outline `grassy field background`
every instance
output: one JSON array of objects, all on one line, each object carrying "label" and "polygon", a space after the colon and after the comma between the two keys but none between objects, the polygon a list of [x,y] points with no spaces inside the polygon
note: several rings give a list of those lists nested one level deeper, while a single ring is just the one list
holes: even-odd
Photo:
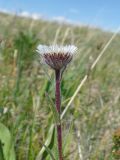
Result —
[{"label": "grassy field background", "polygon": [[[64,154],[66,160],[112,160],[111,153],[111,149],[113,144],[112,139],[113,132],[120,127],[120,34],[117,35],[103,55],[93,71],[90,71],[90,67],[111,37],[113,33],[107,32],[97,28],[91,28],[88,26],[75,26],[68,24],[60,24],[56,22],[42,21],[44,20],[37,21],[30,19],[0,13],[0,43],[1,41],[0,50],[0,122],[6,126],[9,130],[12,138],[12,144],[14,145],[16,157],[17,160],[35,160],[38,156],[38,160],[50,160],[48,153],[42,147],[44,143],[48,140],[47,145],[54,154],[56,153],[56,146],[55,133],[51,126],[54,122],[54,117],[50,108],[51,107],[55,107],[49,102],[54,99],[54,73],[50,68],[42,64],[36,52],[36,48],[38,44],[60,44],[64,45],[69,44],[75,44],[78,48],[78,52],[64,74],[61,86],[62,98],[62,111],[63,111],[83,78],[87,74],[89,75],[86,82],[77,95],[71,105],[63,120]],[[1,146],[0,156],[5,149]],[[0,127],[1,134],[3,130]],[[6,130],[2,135],[6,134]],[[8,142],[6,137],[6,143]]]}]

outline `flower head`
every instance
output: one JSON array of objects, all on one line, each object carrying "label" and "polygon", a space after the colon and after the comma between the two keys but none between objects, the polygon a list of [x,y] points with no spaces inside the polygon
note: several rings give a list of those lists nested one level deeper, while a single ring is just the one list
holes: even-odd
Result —
[{"label": "flower head", "polygon": [[68,63],[72,60],[74,52],[75,53],[77,49],[77,47],[73,45],[64,46],[52,45],[48,46],[44,45],[39,45],[37,48],[37,52],[41,55],[45,63],[49,65],[52,68],[56,70],[59,70],[66,67]]}]

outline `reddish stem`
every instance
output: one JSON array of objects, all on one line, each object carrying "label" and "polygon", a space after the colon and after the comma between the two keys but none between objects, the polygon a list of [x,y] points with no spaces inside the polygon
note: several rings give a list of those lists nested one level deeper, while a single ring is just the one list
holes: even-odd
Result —
[{"label": "reddish stem", "polygon": [[[60,88],[61,78],[61,74],[60,70],[56,70],[55,72],[56,80],[56,85],[55,98],[57,113],[58,111],[59,115],[60,117],[61,109],[61,97]],[[61,123],[59,124],[57,124],[57,134],[58,148],[59,156],[59,160],[63,160],[62,153],[62,134]]]}]

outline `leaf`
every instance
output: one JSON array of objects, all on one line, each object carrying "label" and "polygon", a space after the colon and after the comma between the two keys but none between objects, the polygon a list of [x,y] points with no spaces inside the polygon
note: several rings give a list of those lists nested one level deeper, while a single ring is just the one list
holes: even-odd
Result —
[{"label": "leaf", "polygon": [[[54,133],[55,133],[55,127],[54,127],[54,124],[51,125],[50,129],[49,128],[48,137],[44,145],[43,145],[42,149],[40,151],[38,154],[36,158],[36,160],[42,160],[44,158],[45,159],[47,157],[48,154],[47,154],[48,152],[50,152],[50,150],[49,151],[47,150],[47,153],[46,153],[46,149],[48,149],[48,147],[51,148],[51,146],[53,146],[53,143],[54,143]],[[47,147],[47,148],[46,147]],[[51,154],[52,154],[52,153]]]},{"label": "leaf", "polygon": [[73,121],[72,121],[69,127],[68,132],[67,132],[65,137],[64,138],[63,150],[66,151],[64,150],[68,149],[68,142],[70,142],[72,130],[73,128]]},{"label": "leaf", "polygon": [[3,148],[1,141],[0,142],[0,160],[5,160],[4,157],[3,150],[2,146]]},{"label": "leaf", "polygon": [[50,149],[44,144],[43,145],[45,149],[52,159],[52,160],[56,160],[55,159]]},{"label": "leaf", "polygon": [[12,141],[12,137],[10,133],[10,132],[6,126],[1,123],[0,124],[0,143],[1,141],[0,145],[1,143],[0,148],[0,156],[2,156],[2,160],[15,160],[16,159],[15,156],[14,146]]},{"label": "leaf", "polygon": [[60,124],[60,116],[56,109],[54,104],[52,100],[48,94],[46,92],[46,98],[47,96],[48,100],[51,104],[49,104],[51,110],[53,114],[54,119],[56,124]]}]

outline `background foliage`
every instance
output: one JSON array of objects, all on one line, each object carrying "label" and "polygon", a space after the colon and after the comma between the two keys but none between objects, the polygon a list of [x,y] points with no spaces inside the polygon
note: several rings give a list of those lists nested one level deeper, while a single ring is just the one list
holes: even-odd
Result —
[{"label": "background foliage", "polygon": [[[53,126],[54,120],[53,113],[50,108],[55,106],[49,101],[54,101],[54,74],[51,69],[41,63],[37,54],[36,53],[36,47],[39,43],[44,44],[75,44],[79,49],[73,61],[65,71],[62,82],[62,111],[64,109],[80,83],[85,74],[88,73],[89,77],[87,81],[71,105],[69,110],[63,120],[64,154],[66,160],[77,160],[81,159],[86,160],[112,160],[111,148],[113,147],[112,136],[114,130],[120,127],[120,79],[120,34],[118,34],[105,53],[93,71],[90,73],[90,67],[105,45],[111,37],[112,33],[96,28],[91,28],[88,26],[77,26],[65,24],[58,24],[57,22],[37,21],[30,19],[22,18],[15,16],[6,15],[1,13],[0,16],[1,21],[0,28],[0,87],[0,122],[10,130],[4,131],[9,133],[12,139],[12,145],[14,145],[16,157],[17,160],[37,160],[41,159],[50,160],[49,151],[57,158],[56,149],[55,131]],[[3,146],[0,144],[0,155],[3,156]],[[4,132],[1,128],[0,133]],[[2,143],[3,138],[0,137]],[[14,152],[12,149],[12,153],[14,156]],[[41,147],[45,144],[45,147]]]}]

